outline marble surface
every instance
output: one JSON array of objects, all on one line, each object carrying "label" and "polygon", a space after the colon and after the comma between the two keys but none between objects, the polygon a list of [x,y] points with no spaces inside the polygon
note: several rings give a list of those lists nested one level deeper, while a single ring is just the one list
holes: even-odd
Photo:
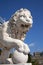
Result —
[{"label": "marble surface", "polygon": [[[16,11],[11,17],[8,21],[4,22],[0,27],[0,48],[2,48],[3,49],[1,55],[0,60],[1,58],[0,63],[2,61],[3,64],[7,63],[6,62],[6,60],[10,62],[9,63],[26,63],[28,59],[28,55],[30,52],[30,50],[28,44],[24,42],[25,36],[26,38],[26,33],[32,26],[33,21],[31,13],[28,9],[25,9],[21,8],[21,9]],[[18,51],[13,51],[15,52],[11,54],[13,55],[12,59],[9,59],[9,55],[11,47],[12,48],[14,48]],[[14,62],[14,60],[15,60],[15,61]],[[22,65],[23,64],[21,64],[21,65]],[[30,65],[31,65],[31,64],[30,63]]]},{"label": "marble surface", "polygon": [[23,53],[21,53],[16,50],[15,51],[14,53],[13,51],[12,59],[13,63],[18,63],[16,64],[21,63],[26,63],[28,60],[28,55]]},{"label": "marble surface", "polygon": [[32,65],[32,63],[21,63],[19,64],[14,64],[17,65]]},{"label": "marble surface", "polygon": [[3,65],[32,65],[32,63],[20,63],[18,64],[0,64]]}]

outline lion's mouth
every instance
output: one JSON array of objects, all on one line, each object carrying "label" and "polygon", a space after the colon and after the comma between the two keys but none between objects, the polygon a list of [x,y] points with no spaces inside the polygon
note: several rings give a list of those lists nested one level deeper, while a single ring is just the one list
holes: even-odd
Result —
[{"label": "lion's mouth", "polygon": [[27,24],[28,25],[24,24],[26,25],[22,24],[21,24],[21,27],[25,27],[28,28],[30,26]]}]

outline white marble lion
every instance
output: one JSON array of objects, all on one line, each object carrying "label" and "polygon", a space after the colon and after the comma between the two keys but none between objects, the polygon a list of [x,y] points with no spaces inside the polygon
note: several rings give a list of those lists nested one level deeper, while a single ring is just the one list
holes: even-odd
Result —
[{"label": "white marble lion", "polygon": [[[11,17],[9,20],[10,21],[5,22],[1,25],[0,26],[0,48],[3,48],[0,58],[0,61],[3,63],[7,63],[7,62],[6,61],[6,60],[10,61],[8,63],[16,63],[20,63],[27,62],[28,58],[28,54],[30,51],[30,50],[27,44],[23,42],[25,38],[26,34],[26,33],[32,26],[33,21],[32,18],[30,11],[26,9],[21,8],[21,9],[16,11]],[[13,54],[12,59],[12,61],[8,59],[9,57],[10,52],[9,54],[9,52],[11,48],[15,48],[15,51],[11,54]]]}]

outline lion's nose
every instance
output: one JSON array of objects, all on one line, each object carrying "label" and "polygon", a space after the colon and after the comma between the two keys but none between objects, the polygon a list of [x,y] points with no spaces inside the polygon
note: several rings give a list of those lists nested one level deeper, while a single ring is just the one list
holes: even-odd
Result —
[{"label": "lion's nose", "polygon": [[30,22],[30,20],[26,19],[27,22]]}]

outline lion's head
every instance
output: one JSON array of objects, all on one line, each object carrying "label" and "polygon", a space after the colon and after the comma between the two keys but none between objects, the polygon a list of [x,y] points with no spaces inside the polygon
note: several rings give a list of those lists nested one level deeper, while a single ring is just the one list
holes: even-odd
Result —
[{"label": "lion's head", "polygon": [[[20,33],[18,34],[23,33],[21,35],[26,33],[32,26],[33,21],[32,18],[31,14],[29,10],[25,9],[24,10],[23,8],[15,12],[15,14],[13,14],[9,21],[10,21],[11,25],[12,25],[14,26],[11,26],[16,29],[17,32],[17,29]],[[15,28],[15,27],[16,27],[17,28]],[[23,37],[24,37],[24,36],[23,35]]]}]

